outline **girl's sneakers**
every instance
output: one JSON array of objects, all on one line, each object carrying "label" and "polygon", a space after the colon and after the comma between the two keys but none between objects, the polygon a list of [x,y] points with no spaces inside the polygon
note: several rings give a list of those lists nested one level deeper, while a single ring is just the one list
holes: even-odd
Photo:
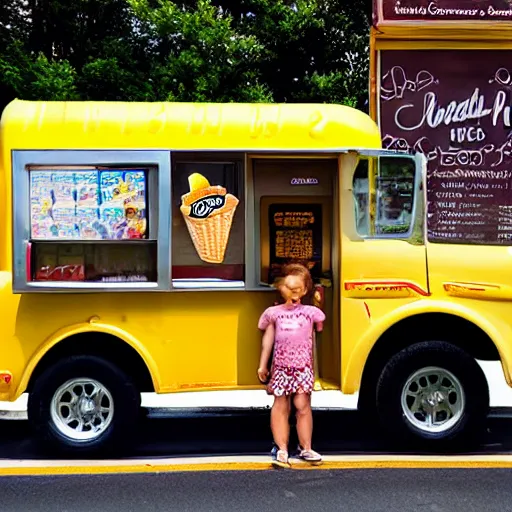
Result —
[{"label": "girl's sneakers", "polygon": [[318,465],[322,464],[323,460],[321,455],[312,449],[308,450],[304,450],[298,445],[297,452],[297,457],[300,459],[313,465]]},{"label": "girl's sneakers", "polygon": [[272,464],[274,468],[287,469],[291,467],[289,461],[288,452],[284,450],[279,450],[277,446],[274,446],[271,452],[272,460]]},{"label": "girl's sneakers", "polygon": [[[276,468],[290,468],[291,466],[289,461],[288,452],[283,450],[279,450],[275,444],[271,451],[272,465]],[[322,456],[314,450],[304,450],[298,445],[297,450],[295,457],[308,463],[312,465],[321,465],[323,461]]]}]

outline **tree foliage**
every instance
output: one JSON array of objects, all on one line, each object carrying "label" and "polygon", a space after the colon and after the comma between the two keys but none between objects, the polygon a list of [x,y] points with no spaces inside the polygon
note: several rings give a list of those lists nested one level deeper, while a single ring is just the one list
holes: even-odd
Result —
[{"label": "tree foliage", "polygon": [[348,104],[364,108],[366,103],[367,75],[369,0],[184,0],[180,2],[166,0],[5,0],[0,6],[0,109],[13,98],[51,100],[196,101],[299,102],[328,102]]}]

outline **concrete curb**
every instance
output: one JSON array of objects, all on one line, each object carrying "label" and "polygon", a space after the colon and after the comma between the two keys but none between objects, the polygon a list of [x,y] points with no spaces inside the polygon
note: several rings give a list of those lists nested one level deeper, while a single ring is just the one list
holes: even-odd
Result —
[{"label": "concrete curb", "polygon": [[[84,460],[0,460],[0,476],[47,476],[58,475],[159,473],[201,471],[260,471],[272,469],[268,456],[232,456],[230,457],[199,457],[152,459]],[[368,469],[439,469],[443,468],[466,469],[512,468],[512,455],[435,456],[353,455],[355,456],[326,456],[321,466],[312,466],[297,460],[291,460],[293,470],[345,470]]]}]

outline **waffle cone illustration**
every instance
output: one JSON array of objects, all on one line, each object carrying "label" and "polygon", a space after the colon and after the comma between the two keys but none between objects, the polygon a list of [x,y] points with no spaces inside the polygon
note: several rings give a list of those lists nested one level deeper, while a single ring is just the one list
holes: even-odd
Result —
[{"label": "waffle cone illustration", "polygon": [[190,192],[182,196],[182,203],[180,208],[195,248],[200,259],[209,263],[223,263],[225,252],[228,242],[234,216],[239,200],[233,195],[228,193],[223,186],[211,186],[207,179],[200,174],[194,173],[188,177]]}]

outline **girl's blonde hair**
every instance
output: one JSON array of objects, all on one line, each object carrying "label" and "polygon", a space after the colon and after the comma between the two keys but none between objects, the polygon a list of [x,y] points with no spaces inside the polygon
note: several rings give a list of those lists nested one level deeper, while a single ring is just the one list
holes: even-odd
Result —
[{"label": "girl's blonde hair", "polygon": [[297,263],[292,263],[282,266],[282,277],[278,278],[274,285],[278,290],[283,283],[284,279],[288,276],[294,276],[301,277],[304,283],[306,291],[306,295],[309,295],[313,290],[313,280],[310,272],[304,265]]}]

